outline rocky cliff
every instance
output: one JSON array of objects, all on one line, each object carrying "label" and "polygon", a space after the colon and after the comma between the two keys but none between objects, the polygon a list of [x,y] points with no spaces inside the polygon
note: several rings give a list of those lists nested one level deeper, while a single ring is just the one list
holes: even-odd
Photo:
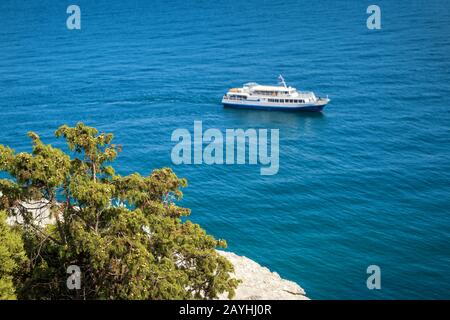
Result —
[{"label": "rocky cliff", "polygon": [[[241,300],[263,300],[267,299],[282,300],[310,300],[305,295],[305,291],[296,283],[288,280],[282,279],[276,272],[272,272],[267,268],[260,265],[254,261],[246,257],[237,255],[231,252],[219,251],[218,249],[218,253],[227,258],[234,266],[235,270],[234,277],[241,280],[242,282],[237,289],[234,299]],[[227,299],[226,295],[221,295],[219,299]]]}]

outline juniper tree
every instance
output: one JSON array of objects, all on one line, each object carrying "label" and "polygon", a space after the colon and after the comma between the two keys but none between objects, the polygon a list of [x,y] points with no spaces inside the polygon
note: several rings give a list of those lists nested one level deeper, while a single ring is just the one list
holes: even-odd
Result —
[{"label": "juniper tree", "polygon": [[[9,179],[0,179],[0,207],[21,227],[28,263],[16,285],[18,298],[47,299],[202,299],[211,299],[226,291],[231,298],[239,281],[230,277],[233,268],[230,262],[215,252],[216,247],[225,247],[226,243],[209,235],[198,225],[184,218],[190,214],[190,210],[176,205],[182,197],[181,188],[187,185],[186,179],[179,179],[170,168],[156,169],[146,177],[136,173],[126,176],[117,175],[111,165],[122,148],[112,143],[113,135],[100,133],[94,128],[79,123],[74,127],[62,126],[54,134],[66,140],[70,155],[50,145],[43,143],[36,133],[28,133],[33,145],[31,153],[17,153],[7,147],[0,145],[0,169],[9,175]],[[77,265],[81,270],[81,289],[69,290],[65,284],[69,275],[65,272],[70,265]]]},{"label": "juniper tree", "polygon": [[20,232],[15,227],[9,226],[6,222],[7,215],[4,211],[0,211],[0,300],[11,299],[15,299],[16,295],[14,281],[18,277],[20,270],[26,262],[26,257]]}]

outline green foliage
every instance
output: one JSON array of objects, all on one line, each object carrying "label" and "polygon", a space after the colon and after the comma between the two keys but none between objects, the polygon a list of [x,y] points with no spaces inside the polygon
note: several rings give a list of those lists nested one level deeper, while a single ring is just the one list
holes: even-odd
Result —
[{"label": "green foliage", "polygon": [[[181,188],[187,185],[186,180],[178,178],[170,168],[156,169],[147,177],[136,173],[126,176],[116,175],[111,165],[120,150],[120,146],[112,145],[113,135],[100,133],[95,129],[80,123],[73,128],[64,125],[56,131],[56,136],[65,138],[69,148],[75,155],[71,158],[61,150],[43,144],[36,133],[28,133],[33,142],[33,153],[16,153],[8,147],[0,146],[0,170],[8,173],[14,179],[0,179],[0,209],[6,210],[10,216],[19,217],[22,225],[22,235],[29,263],[22,271],[20,285],[17,289],[19,298],[38,299],[214,299],[219,293],[226,292],[232,297],[238,281],[228,274],[234,270],[231,263],[217,253],[214,248],[227,246],[224,240],[215,240],[198,225],[181,218],[190,214],[190,210],[177,206],[176,201],[182,198]],[[66,272],[68,265],[77,265],[82,271],[81,290],[69,290],[65,284],[68,276]],[[34,201],[44,202],[43,209],[52,223],[43,223],[36,216],[36,212],[25,205]]]},{"label": "green foliage", "polygon": [[7,225],[6,220],[7,216],[4,211],[0,211],[0,300],[9,299],[15,299],[16,295],[14,281],[17,276],[20,269],[26,261],[25,253],[21,236],[19,232],[11,226]]}]

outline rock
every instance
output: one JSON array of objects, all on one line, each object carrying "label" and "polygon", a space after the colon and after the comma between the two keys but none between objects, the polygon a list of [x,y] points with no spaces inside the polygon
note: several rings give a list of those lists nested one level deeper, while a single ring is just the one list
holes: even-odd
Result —
[{"label": "rock", "polygon": [[11,225],[18,224],[23,224],[24,220],[22,214],[26,213],[32,216],[34,224],[42,227],[48,224],[51,224],[56,222],[55,218],[51,215],[51,203],[45,199],[41,199],[42,200],[21,201],[14,207],[13,212],[14,214],[7,218],[7,223]]},{"label": "rock", "polygon": [[[233,276],[242,281],[236,290],[236,296],[232,299],[241,300],[310,300],[305,296],[305,292],[297,283],[287,280],[281,278],[278,273],[272,272],[267,268],[260,265],[254,261],[246,257],[237,255],[231,252],[217,250],[218,253],[225,257],[234,265],[235,271]],[[218,298],[225,301],[228,295],[222,294]]]}]

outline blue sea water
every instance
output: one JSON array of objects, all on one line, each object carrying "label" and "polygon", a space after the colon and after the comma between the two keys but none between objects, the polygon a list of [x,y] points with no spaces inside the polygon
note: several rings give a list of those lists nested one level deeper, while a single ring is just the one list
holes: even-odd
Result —
[{"label": "blue sea water", "polygon": [[[117,1],[74,1],[81,9],[81,30],[67,30],[66,9],[73,1],[18,1],[2,0],[0,4],[0,142],[21,151],[31,150],[26,131],[35,130],[45,141],[63,147],[52,134],[60,124],[75,125],[79,120],[115,135],[115,141],[123,145],[123,151],[117,159],[117,169],[122,175],[137,171],[146,175],[155,167],[170,166],[189,181],[181,204],[192,209],[191,219],[216,237],[226,239],[230,250],[249,257],[277,272],[284,278],[298,282],[312,299],[450,299],[450,11],[447,1],[377,1],[382,13],[382,30],[368,30],[366,9],[373,1]],[[172,131],[178,128],[193,130],[194,120],[203,120],[203,128],[272,128],[280,130],[280,170],[276,176],[260,176],[258,166],[173,165],[169,156],[175,143],[170,140]],[[322,114],[311,114],[223,109],[219,101],[227,89],[251,81],[273,84],[280,73],[296,88],[329,95],[332,101]],[[366,267],[377,264],[381,269],[381,290],[368,290]]]}]

